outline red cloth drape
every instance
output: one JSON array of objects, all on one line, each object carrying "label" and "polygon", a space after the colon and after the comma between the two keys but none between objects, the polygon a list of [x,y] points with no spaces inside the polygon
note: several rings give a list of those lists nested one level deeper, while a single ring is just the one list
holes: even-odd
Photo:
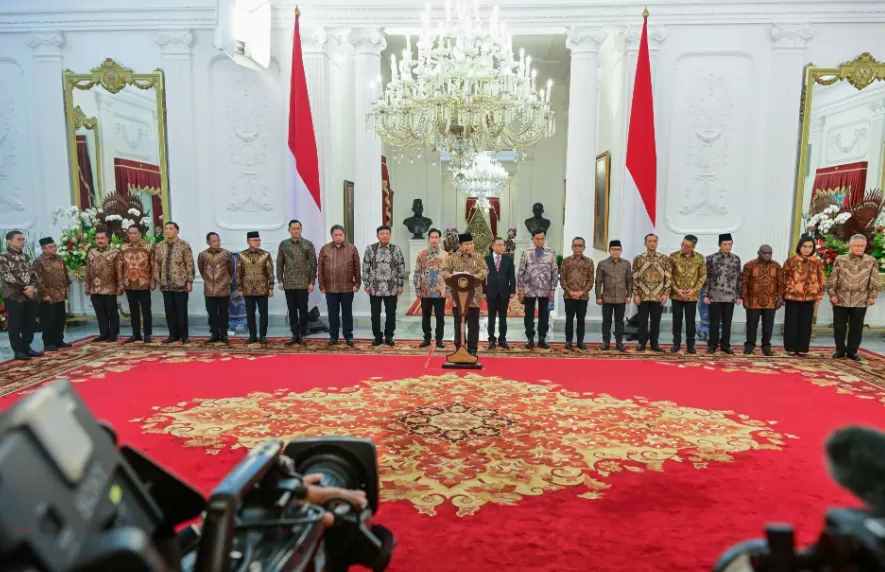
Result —
[{"label": "red cloth drape", "polygon": [[78,181],[80,204],[83,209],[97,206],[96,194],[92,169],[86,137],[83,135],[76,135],[77,162],[78,164]]},{"label": "red cloth drape", "polygon": [[386,157],[382,155],[381,161],[382,167],[382,224],[391,226],[393,218],[393,193],[390,184],[389,172],[386,161]]},{"label": "red cloth drape", "polygon": [[845,187],[850,187],[850,192],[846,193],[844,205],[861,200],[865,193],[865,187],[868,165],[867,161],[832,166],[816,170],[812,193],[812,201],[817,191]]},{"label": "red cloth drape", "polygon": [[159,166],[147,163],[119,158],[114,158],[114,165],[116,192],[120,194],[125,193],[151,191],[151,208],[154,228],[163,225],[162,217],[161,174]]},{"label": "red cloth drape", "polygon": [[[493,237],[498,236],[497,231],[497,223],[500,218],[500,198],[489,198],[489,215],[488,219]],[[468,197],[466,204],[465,218],[469,222],[474,213],[476,206],[477,199],[474,197]]]}]

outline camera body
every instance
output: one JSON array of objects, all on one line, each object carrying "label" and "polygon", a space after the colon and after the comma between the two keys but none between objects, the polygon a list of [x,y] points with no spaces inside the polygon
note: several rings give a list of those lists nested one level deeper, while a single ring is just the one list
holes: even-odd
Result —
[{"label": "camera body", "polygon": [[[396,541],[386,528],[369,523],[378,506],[378,477],[375,447],[371,441],[347,437],[315,438],[291,441],[282,456],[284,442],[272,439],[257,446],[219,484],[208,499],[132,447],[117,448],[114,430],[98,422],[65,379],[30,394],[0,416],[0,558],[6,571],[89,572],[95,570],[224,572],[247,569],[259,562],[262,570],[345,570],[357,563],[379,571],[386,569]],[[304,503],[309,492],[300,475],[319,472],[323,484],[366,491],[368,507],[357,507],[344,499],[332,498],[321,506]],[[175,532],[176,527],[203,514],[203,525]],[[328,529],[322,522],[328,511],[335,517]]]}]

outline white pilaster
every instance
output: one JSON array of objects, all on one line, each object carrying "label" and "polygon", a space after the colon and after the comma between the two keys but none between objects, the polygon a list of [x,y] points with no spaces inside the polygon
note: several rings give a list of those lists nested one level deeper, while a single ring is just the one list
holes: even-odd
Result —
[{"label": "white pilaster", "polygon": [[598,49],[606,34],[602,28],[573,28],[568,35],[566,44],[571,53],[569,96],[570,105],[567,138],[567,147],[565,220],[562,237],[562,256],[569,255],[573,236],[584,236],[589,249],[592,249],[592,238],[594,234],[594,215],[595,161],[597,146],[597,103]]},{"label": "white pilaster", "polygon": [[27,35],[25,42],[32,48],[35,64],[33,73],[31,98],[37,127],[34,148],[40,151],[34,155],[39,158],[39,167],[34,163],[34,192],[38,200],[35,206],[38,217],[43,219],[38,225],[48,230],[51,223],[50,213],[57,207],[73,204],[68,161],[63,92],[63,69],[61,49],[64,45],[64,36],[60,31]]},{"label": "white pilaster", "polygon": [[162,49],[166,112],[167,152],[167,161],[169,176],[170,213],[164,213],[164,220],[178,222],[188,240],[195,244],[201,244],[202,230],[213,224],[211,218],[211,209],[202,209],[199,203],[196,148],[193,93],[191,66],[191,48],[194,42],[194,34],[189,30],[158,31],[154,40]]},{"label": "white pilaster", "polygon": [[[651,230],[651,226],[633,179],[626,170],[625,161],[620,161],[617,168],[624,169],[622,196],[622,236],[610,238],[623,240],[624,256],[631,257],[644,251],[643,236]],[[628,132],[641,33],[642,26],[629,26],[626,31],[627,55],[627,89],[625,89],[625,116],[624,133]],[[667,31],[662,25],[648,28],[648,41],[652,82],[653,89],[655,84],[657,58],[661,43],[667,38]],[[661,146],[657,144],[658,154],[658,172],[660,173],[666,154],[661,152]],[[660,124],[657,102],[658,98],[654,97],[656,124]],[[625,157],[628,138],[625,134],[624,140],[625,146],[621,156]],[[663,177],[658,176],[659,187]],[[656,129],[656,136],[660,134],[660,129]]]},{"label": "white pilaster", "polygon": [[791,226],[795,194],[796,167],[798,163],[797,135],[800,129],[799,119],[803,72],[806,61],[805,43],[814,35],[811,24],[775,24],[771,31],[773,47],[769,92],[779,94],[770,100],[767,135],[768,148],[766,153],[769,190],[767,194],[767,204],[764,210],[765,223],[760,239],[772,247],[776,257],[785,258],[792,250]]},{"label": "white pilaster", "polygon": [[869,104],[872,120],[870,141],[876,142],[870,153],[871,157],[876,158],[869,162],[868,176],[866,185],[867,189],[872,188],[882,188],[883,174],[883,168],[885,168],[882,158],[885,157],[885,144],[881,143],[885,140],[885,98],[881,98]]},{"label": "white pilaster", "polygon": [[531,238],[524,221],[532,216],[532,196],[533,164],[533,150],[529,149],[525,157],[517,163],[516,172],[516,196],[513,209],[511,212],[512,224],[517,230],[517,257],[522,252],[520,247],[530,243]]}]

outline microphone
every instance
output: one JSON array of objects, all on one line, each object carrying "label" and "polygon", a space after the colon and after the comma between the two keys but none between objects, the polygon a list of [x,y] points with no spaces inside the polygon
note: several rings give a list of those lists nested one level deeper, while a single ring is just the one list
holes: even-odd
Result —
[{"label": "microphone", "polygon": [[857,426],[849,426],[835,431],[827,438],[825,446],[831,475],[835,482],[863,501],[876,512],[885,514],[885,433],[867,427]]}]

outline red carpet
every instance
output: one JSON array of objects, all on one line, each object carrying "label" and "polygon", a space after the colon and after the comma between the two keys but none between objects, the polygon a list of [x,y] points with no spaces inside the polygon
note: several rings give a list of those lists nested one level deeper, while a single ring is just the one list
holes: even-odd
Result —
[{"label": "red carpet", "polygon": [[[509,302],[508,313],[508,317],[525,317],[525,309],[523,305],[515,295]],[[412,303],[406,313],[407,316],[422,316],[420,297]],[[446,316],[453,316],[452,298],[447,298],[445,312]],[[488,317],[488,312],[487,303],[484,299],[479,313],[483,317]],[[537,317],[537,308],[535,312]]]},{"label": "red carpet", "polygon": [[[172,349],[131,349],[118,346],[65,370],[94,412],[115,426],[122,442],[133,442],[207,493],[241,458],[246,447],[269,437],[338,433],[372,437],[379,446],[384,502],[377,519],[397,533],[399,543],[391,571],[603,570],[707,570],[722,550],[743,539],[759,536],[768,520],[794,522],[801,543],[817,538],[827,506],[858,504],[829,480],[823,461],[822,441],[833,428],[853,423],[885,428],[885,393],[866,372],[881,369],[885,361],[873,355],[861,370],[846,362],[784,358],[779,360],[529,359],[484,358],[485,369],[477,375],[443,373],[439,356],[425,369],[426,356],[271,354]],[[0,398],[0,409],[10,406],[20,393]],[[45,370],[46,380],[62,372]]]}]

